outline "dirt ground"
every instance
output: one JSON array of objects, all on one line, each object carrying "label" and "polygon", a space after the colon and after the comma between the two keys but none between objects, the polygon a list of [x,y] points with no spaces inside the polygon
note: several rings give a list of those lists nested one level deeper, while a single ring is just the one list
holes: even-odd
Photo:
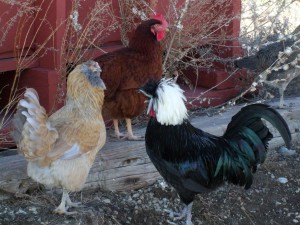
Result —
[{"label": "dirt ground", "polygon": [[[120,193],[97,190],[85,190],[81,192],[69,194],[73,202],[83,202],[83,207],[69,210],[70,211],[76,210],[77,214],[70,216],[54,215],[53,210],[59,205],[61,198],[61,190],[57,189],[49,190],[42,187],[28,191],[25,195],[14,195],[0,191],[0,225],[117,225],[138,225],[142,224],[149,225],[163,225],[172,224],[185,225],[184,221],[174,221],[172,216],[166,210],[180,211],[182,205],[175,191],[161,179],[152,185],[138,190]],[[265,163],[258,168],[252,187],[246,191],[241,187],[226,184],[214,192],[198,195],[195,200],[192,212],[194,225],[287,225],[300,224],[300,140],[294,140],[292,156],[278,149],[270,149]],[[147,119],[139,118],[144,123]]]},{"label": "dirt ground", "polygon": [[[87,224],[96,225],[144,224],[151,225],[167,224],[174,221],[169,213],[164,210],[169,209],[177,211],[182,207],[176,193],[162,179],[151,186],[138,190],[122,193],[105,192],[100,190],[92,190],[71,194],[71,200],[76,201],[81,201],[85,207],[75,209],[78,213],[71,216],[54,215],[53,210],[60,202],[61,195],[58,190],[50,190],[40,189],[32,190],[28,195],[14,196],[0,202],[0,225],[63,225],[67,224],[74,225],[83,225]],[[225,185],[216,191],[206,194],[198,195],[194,203],[192,219],[195,225],[199,224],[212,225],[268,225],[285,225],[300,224],[300,142],[293,146],[295,153],[291,156],[281,154],[277,149],[271,149],[268,154],[268,158],[264,165],[259,168],[251,189],[246,192],[243,188],[230,185]],[[8,197],[6,193],[0,193],[1,197]],[[184,221],[176,221],[176,224],[184,224]]]}]

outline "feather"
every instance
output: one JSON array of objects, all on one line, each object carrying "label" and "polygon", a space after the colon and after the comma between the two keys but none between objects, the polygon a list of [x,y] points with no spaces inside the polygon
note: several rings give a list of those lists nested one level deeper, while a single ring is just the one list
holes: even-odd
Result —
[{"label": "feather", "polygon": [[245,140],[241,139],[239,142],[239,147],[245,154],[243,155],[247,156],[251,164],[255,163],[255,156],[253,150],[250,146]]},{"label": "feather", "polygon": [[60,155],[60,159],[67,160],[73,159],[79,156],[77,155],[80,155],[80,147],[76,142],[75,145],[74,143],[68,151],[67,149],[61,157]]},{"label": "feather", "polygon": [[255,118],[258,119],[262,118],[266,120],[272,124],[279,132],[283,138],[287,147],[290,148],[291,140],[291,134],[290,134],[288,126],[286,122],[278,112],[269,106],[268,105],[260,104],[253,104],[245,107],[237,114],[233,117],[230,123],[228,124],[227,129],[228,132],[233,128],[240,126],[247,126],[253,122],[251,120]]},{"label": "feather", "polygon": [[264,145],[262,141],[257,135],[256,133],[255,133],[250,129],[246,127],[243,127],[240,132],[240,134],[249,140],[250,140],[254,147],[258,150],[259,154],[259,162],[264,162],[266,154],[266,150]]},{"label": "feather", "polygon": [[214,176],[217,176],[221,168],[223,167],[224,163],[223,156],[220,156],[219,160],[218,161],[216,169],[214,173]]}]

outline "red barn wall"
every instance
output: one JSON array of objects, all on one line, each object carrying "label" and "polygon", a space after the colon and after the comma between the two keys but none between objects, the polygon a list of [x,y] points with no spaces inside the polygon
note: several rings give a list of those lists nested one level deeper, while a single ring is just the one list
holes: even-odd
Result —
[{"label": "red barn wall", "polygon": [[[67,63],[61,57],[61,49],[65,27],[65,22],[68,18],[72,9],[71,1],[51,0],[53,1],[35,0],[32,6],[37,6],[41,9],[36,12],[18,17],[16,21],[0,44],[0,90],[2,89],[0,100],[0,107],[2,108],[7,104],[10,90],[18,65],[17,60],[21,54],[23,62],[22,71],[19,80],[19,89],[24,91],[24,87],[33,87],[39,92],[41,103],[49,113],[53,109],[55,109],[60,106],[55,104],[57,89],[60,79],[57,70],[62,63]],[[20,8],[20,5],[10,5],[6,3],[0,2],[0,16],[1,14],[0,27],[5,28],[8,24],[10,19],[14,17]],[[202,75],[201,82],[202,87],[211,87],[226,75],[223,67],[219,70],[215,71],[201,71]],[[106,38],[103,50],[110,51],[121,47],[120,36],[120,32],[116,31]],[[234,37],[239,37],[240,22],[237,18],[231,22],[227,28],[227,32]],[[79,23],[93,6],[95,1],[80,1],[81,6]],[[240,48],[228,48],[222,57],[234,57],[241,54]],[[231,9],[232,14],[237,15],[241,13],[241,0],[234,0]],[[51,49],[45,54],[39,54],[33,57],[34,51],[49,38],[49,40],[44,47]],[[169,0],[162,0],[157,2],[156,8],[158,12],[163,14],[168,4]],[[115,14],[119,16],[119,5],[117,0],[113,0],[113,9]],[[103,54],[100,50],[91,49],[91,57]],[[218,88],[225,89],[232,86],[231,82],[229,81]],[[236,41],[225,43],[229,46],[239,46]],[[53,36],[50,35],[55,27],[59,27]],[[150,4],[154,3],[150,0]],[[65,88],[65,83],[62,87]],[[57,49],[57,51],[50,50]]]}]

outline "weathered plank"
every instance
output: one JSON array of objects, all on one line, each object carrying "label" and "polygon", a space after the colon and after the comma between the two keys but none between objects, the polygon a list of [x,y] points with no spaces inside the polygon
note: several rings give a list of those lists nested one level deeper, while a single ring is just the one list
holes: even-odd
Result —
[{"label": "weathered plank", "polygon": [[[106,190],[117,191],[125,191],[133,189],[137,189],[151,184],[157,180],[160,176],[150,161],[146,153],[144,141],[133,141],[115,140],[108,137],[108,141],[98,154],[91,170],[84,188],[86,189],[99,188]],[[0,158],[0,190],[3,190],[14,193],[20,192],[22,193],[37,184],[27,177],[26,170],[27,163],[21,155],[13,155]],[[216,115],[212,117],[203,116],[199,117],[193,117],[192,122],[195,126],[216,135],[222,135],[224,132],[228,123],[233,115],[239,110],[239,107],[235,107],[220,115]],[[287,121],[292,132],[293,140],[300,141],[300,135],[299,131],[300,125],[299,105],[292,110],[279,110]],[[274,132],[275,136],[270,143],[270,148],[274,148],[283,144],[283,140],[279,135],[272,127],[270,131]],[[137,135],[144,135],[145,128],[134,129]]]},{"label": "weathered plank", "polygon": [[[123,141],[108,141],[98,154],[89,174],[87,181],[85,185],[85,189],[97,188],[101,188],[105,190],[118,191],[125,191],[140,188],[151,184],[157,180],[160,176],[146,154],[144,141]],[[15,193],[20,192],[24,192],[33,185],[37,184],[27,176],[26,169],[27,163],[23,157],[19,155],[14,155],[0,158],[0,189]]]},{"label": "weathered plank", "polygon": [[97,156],[96,160],[91,170],[86,184],[86,188],[92,188],[99,187],[103,189],[115,191],[135,189],[146,186],[156,181],[160,176],[149,159],[146,153],[144,141],[139,141],[135,142],[129,141],[118,141],[116,142],[108,142]]}]

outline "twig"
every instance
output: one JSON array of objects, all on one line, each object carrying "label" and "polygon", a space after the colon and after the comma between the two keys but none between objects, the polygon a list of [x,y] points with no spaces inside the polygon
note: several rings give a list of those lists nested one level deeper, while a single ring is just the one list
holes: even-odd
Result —
[{"label": "twig", "polygon": [[164,59],[163,66],[163,71],[165,71],[165,68],[167,60],[168,60],[171,49],[176,36],[177,30],[179,33],[182,29],[182,21],[186,13],[187,13],[190,2],[190,0],[185,0],[184,7],[179,11],[181,12],[178,18],[177,19],[175,27],[176,27],[175,32],[174,32],[170,42],[167,44],[169,45],[167,50],[166,55]]},{"label": "twig", "polygon": [[251,224],[255,225],[254,221],[253,221],[249,215],[244,208],[245,207],[241,207],[242,210],[249,220],[250,220]]}]

